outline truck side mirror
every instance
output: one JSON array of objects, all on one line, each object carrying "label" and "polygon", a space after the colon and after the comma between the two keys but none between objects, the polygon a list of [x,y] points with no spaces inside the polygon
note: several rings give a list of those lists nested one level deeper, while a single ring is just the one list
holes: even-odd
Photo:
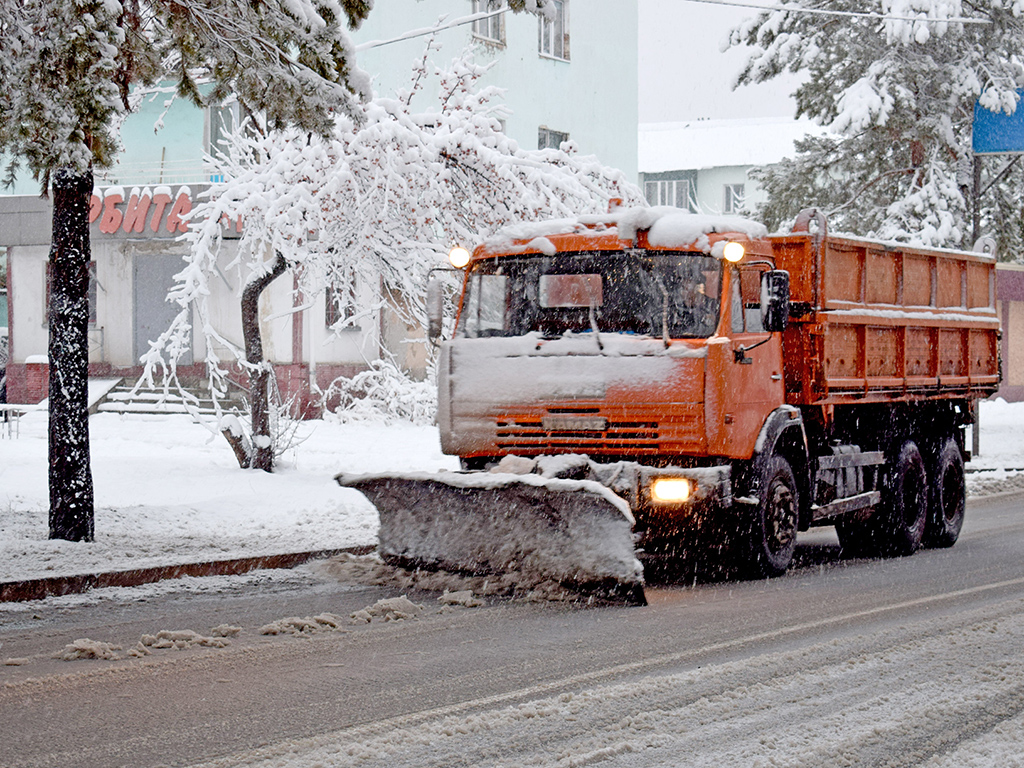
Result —
[{"label": "truck side mirror", "polygon": [[431,272],[428,276],[426,291],[427,335],[429,340],[436,341],[441,335],[443,326],[444,304],[444,297],[443,286],[435,273]]},{"label": "truck side mirror", "polygon": [[781,332],[785,330],[788,324],[789,316],[790,287],[790,277],[788,272],[784,270],[771,270],[762,274],[761,281],[761,318],[764,329],[769,332]]}]

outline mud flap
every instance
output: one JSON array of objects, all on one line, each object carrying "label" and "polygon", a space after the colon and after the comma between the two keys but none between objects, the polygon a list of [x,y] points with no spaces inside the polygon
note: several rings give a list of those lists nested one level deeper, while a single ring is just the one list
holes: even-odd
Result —
[{"label": "mud flap", "polygon": [[631,514],[627,503],[596,481],[553,479],[532,475],[454,473],[411,473],[407,475],[337,475],[338,484],[360,490],[378,510],[380,518],[379,553],[387,561],[405,566],[435,568],[476,575],[519,572],[533,579],[551,580],[602,599],[644,606],[643,570],[634,550]]}]

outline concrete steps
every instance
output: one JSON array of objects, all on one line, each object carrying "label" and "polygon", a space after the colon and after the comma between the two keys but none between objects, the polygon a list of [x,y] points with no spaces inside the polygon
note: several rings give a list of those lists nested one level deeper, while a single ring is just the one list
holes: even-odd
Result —
[{"label": "concrete steps", "polygon": [[[123,382],[107,392],[105,397],[96,407],[97,412],[112,412],[127,415],[148,415],[187,414],[200,417],[212,417],[218,414],[208,390],[197,388],[189,388],[184,391],[156,389],[140,389],[134,392],[132,386]],[[221,412],[243,413],[244,407],[240,394],[221,400]]]}]

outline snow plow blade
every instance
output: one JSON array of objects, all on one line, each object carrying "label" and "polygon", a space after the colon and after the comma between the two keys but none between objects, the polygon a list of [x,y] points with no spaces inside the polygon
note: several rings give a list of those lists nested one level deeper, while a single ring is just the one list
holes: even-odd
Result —
[{"label": "snow plow blade", "polygon": [[643,570],[634,550],[632,527],[634,522],[627,503],[597,481],[550,479],[534,475],[453,472],[449,473],[412,473],[405,475],[337,475],[338,484],[360,490],[379,511],[380,520],[378,552],[386,562],[407,567],[444,570],[477,575],[520,573],[532,580],[550,580],[604,600],[644,606]]}]

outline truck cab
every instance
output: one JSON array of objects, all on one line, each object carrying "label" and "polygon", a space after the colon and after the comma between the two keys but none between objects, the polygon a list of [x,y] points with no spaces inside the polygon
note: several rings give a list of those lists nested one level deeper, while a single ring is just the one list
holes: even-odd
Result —
[{"label": "truck cab", "polygon": [[690,242],[662,242],[653,228],[625,241],[614,228],[519,239],[514,243],[479,247],[467,268],[454,336],[443,348],[439,377],[441,438],[444,451],[462,456],[469,466],[480,466],[508,454],[584,453],[604,461],[641,460],[649,464],[708,463],[729,458],[749,458],[766,414],[784,402],[780,339],[762,323],[761,278],[772,270],[767,244],[744,231],[721,231],[709,217]]}]

